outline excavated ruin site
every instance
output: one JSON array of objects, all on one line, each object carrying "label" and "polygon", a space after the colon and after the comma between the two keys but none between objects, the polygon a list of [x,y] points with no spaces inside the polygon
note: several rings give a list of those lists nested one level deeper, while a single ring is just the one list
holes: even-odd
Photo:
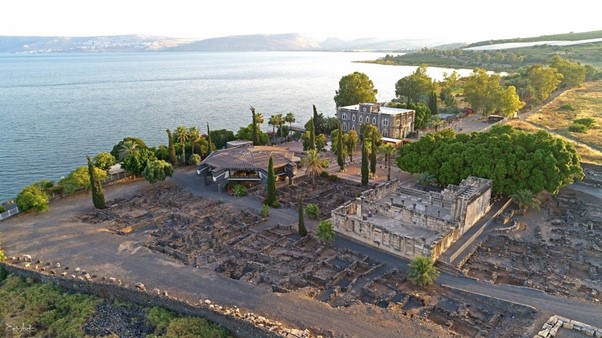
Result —
[{"label": "excavated ruin site", "polygon": [[552,196],[546,201],[542,202],[541,212],[529,212],[524,216],[514,215],[517,227],[508,227],[507,231],[494,232],[489,237],[463,267],[469,275],[492,282],[527,286],[543,290],[549,293],[599,303],[602,297],[602,231],[600,201],[584,193],[566,189],[556,196]]},{"label": "excavated ruin site", "polygon": [[[110,208],[85,215],[82,220],[93,223],[122,235],[143,231],[146,236],[145,245],[153,251],[170,256],[188,265],[212,270],[220,274],[278,292],[295,292],[304,297],[309,296],[335,307],[345,307],[360,302],[371,304],[423,320],[430,320],[464,336],[512,337],[523,334],[537,316],[533,309],[453,290],[440,286],[432,286],[427,289],[416,288],[396,269],[357,253],[324,244],[311,235],[299,238],[295,225],[273,225],[258,216],[256,210],[238,209],[233,205],[195,196],[174,185],[162,184],[153,188],[143,195],[135,195],[130,198],[112,201]],[[316,188],[306,195],[307,201],[323,196],[335,194],[330,186],[316,184]],[[292,195],[299,186],[287,189]],[[329,204],[321,204],[321,208],[327,209]]]}]

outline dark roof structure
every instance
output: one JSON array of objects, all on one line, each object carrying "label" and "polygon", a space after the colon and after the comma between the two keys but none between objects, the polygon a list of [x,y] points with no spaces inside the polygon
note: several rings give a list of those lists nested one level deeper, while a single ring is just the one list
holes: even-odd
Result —
[{"label": "dark roof structure", "polygon": [[295,156],[293,152],[285,150],[281,148],[266,146],[253,146],[251,147],[241,147],[224,149],[215,151],[202,161],[198,166],[211,166],[214,172],[219,172],[225,170],[263,170],[267,172],[270,155],[273,159],[274,168],[282,167],[288,164],[295,165],[300,159]]}]

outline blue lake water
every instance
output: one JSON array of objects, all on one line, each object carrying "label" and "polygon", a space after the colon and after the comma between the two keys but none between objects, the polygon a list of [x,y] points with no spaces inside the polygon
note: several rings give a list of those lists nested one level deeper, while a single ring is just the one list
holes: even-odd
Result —
[{"label": "blue lake water", "polygon": [[[202,53],[155,53],[0,55],[0,201],[14,198],[22,187],[42,178],[57,180],[85,162],[85,156],[111,150],[113,145],[126,136],[142,137],[150,146],[166,143],[165,128],[174,129],[177,125],[196,126],[204,133],[207,121],[215,129],[227,128],[235,131],[251,122],[249,107],[253,106],[267,118],[272,114],[294,112],[298,122],[306,123],[312,112],[312,103],[327,116],[335,114],[334,95],[341,77],[355,71],[364,72],[371,78],[379,92],[378,101],[387,101],[394,97],[396,81],[414,71],[416,67],[352,63],[356,60],[374,59],[385,55],[375,53],[280,52],[206,52]],[[444,72],[451,69],[429,68],[429,75],[440,80]],[[470,70],[460,70],[461,75],[469,74]],[[272,129],[265,123],[264,130]]]}]

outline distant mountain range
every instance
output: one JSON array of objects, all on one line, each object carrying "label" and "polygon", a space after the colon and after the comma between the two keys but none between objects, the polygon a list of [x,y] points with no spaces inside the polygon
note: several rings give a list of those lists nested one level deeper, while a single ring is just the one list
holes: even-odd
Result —
[{"label": "distant mountain range", "polygon": [[[407,39],[397,40],[385,40],[373,38],[347,41],[336,38],[330,38],[320,42],[314,41],[299,34],[279,34],[265,35],[247,35],[231,36],[200,40],[138,35],[105,36],[85,37],[35,37],[13,36],[0,36],[0,53],[54,53],[77,52],[107,52],[146,51],[403,51],[420,49],[424,47],[435,48],[441,45],[444,41]],[[456,47],[466,44],[452,44]],[[450,48],[447,44],[441,48]]]}]

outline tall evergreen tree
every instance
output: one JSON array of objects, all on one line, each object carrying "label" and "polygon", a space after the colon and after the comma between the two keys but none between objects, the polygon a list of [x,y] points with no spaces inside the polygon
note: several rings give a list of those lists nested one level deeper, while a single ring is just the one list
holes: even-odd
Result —
[{"label": "tall evergreen tree", "polygon": [[88,171],[90,178],[90,184],[92,195],[92,201],[96,209],[102,209],[106,208],[105,200],[103,190],[100,181],[96,175],[94,166],[89,156],[86,156],[88,164]]},{"label": "tall evergreen tree", "polygon": [[437,98],[438,100],[437,95],[435,91],[433,91],[429,96],[429,100],[428,105],[430,109],[432,115],[434,115],[434,116],[439,114],[438,111]]},{"label": "tall evergreen tree", "polygon": [[252,113],[252,137],[253,145],[259,145],[259,139],[257,122],[257,118],[255,108],[251,106],[250,109]]},{"label": "tall evergreen tree", "polygon": [[268,205],[273,207],[277,205],[276,191],[275,174],[273,164],[273,158],[270,156],[268,167],[267,191],[267,197],[264,203]]},{"label": "tall evergreen tree", "polygon": [[315,129],[313,116],[311,119],[310,117],[309,130],[309,146],[308,150],[316,149],[315,134]]},{"label": "tall evergreen tree", "polygon": [[337,162],[340,167],[341,172],[345,171],[345,161],[344,150],[345,146],[343,142],[343,132],[341,127],[341,123],[339,121],[339,129],[338,127],[339,132],[337,134],[337,141],[338,145],[336,149],[337,158]]},{"label": "tall evergreen tree", "polygon": [[169,160],[173,166],[177,164],[177,159],[174,142],[173,141],[173,137],[171,132],[170,129],[166,129],[166,132],[168,136],[169,159]]},{"label": "tall evergreen tree", "polygon": [[207,124],[208,145],[208,154],[212,154],[211,153],[213,150],[213,144],[212,142],[210,128],[208,123]]},{"label": "tall evergreen tree", "polygon": [[305,226],[304,221],[304,205],[303,200],[301,197],[299,200],[298,213],[299,211],[298,222],[298,231],[299,235],[303,237],[307,235],[308,232]]},{"label": "tall evergreen tree", "polygon": [[366,145],[366,140],[364,139],[362,143],[362,152],[361,173],[361,185],[363,186],[367,186],[368,184],[369,178],[369,174],[368,157]]},{"label": "tall evergreen tree", "polygon": [[377,147],[376,140],[377,142],[376,134],[373,134],[372,137],[371,143],[370,164],[370,171],[373,177],[375,177],[376,171],[376,167],[377,157],[376,155],[377,151]]}]

